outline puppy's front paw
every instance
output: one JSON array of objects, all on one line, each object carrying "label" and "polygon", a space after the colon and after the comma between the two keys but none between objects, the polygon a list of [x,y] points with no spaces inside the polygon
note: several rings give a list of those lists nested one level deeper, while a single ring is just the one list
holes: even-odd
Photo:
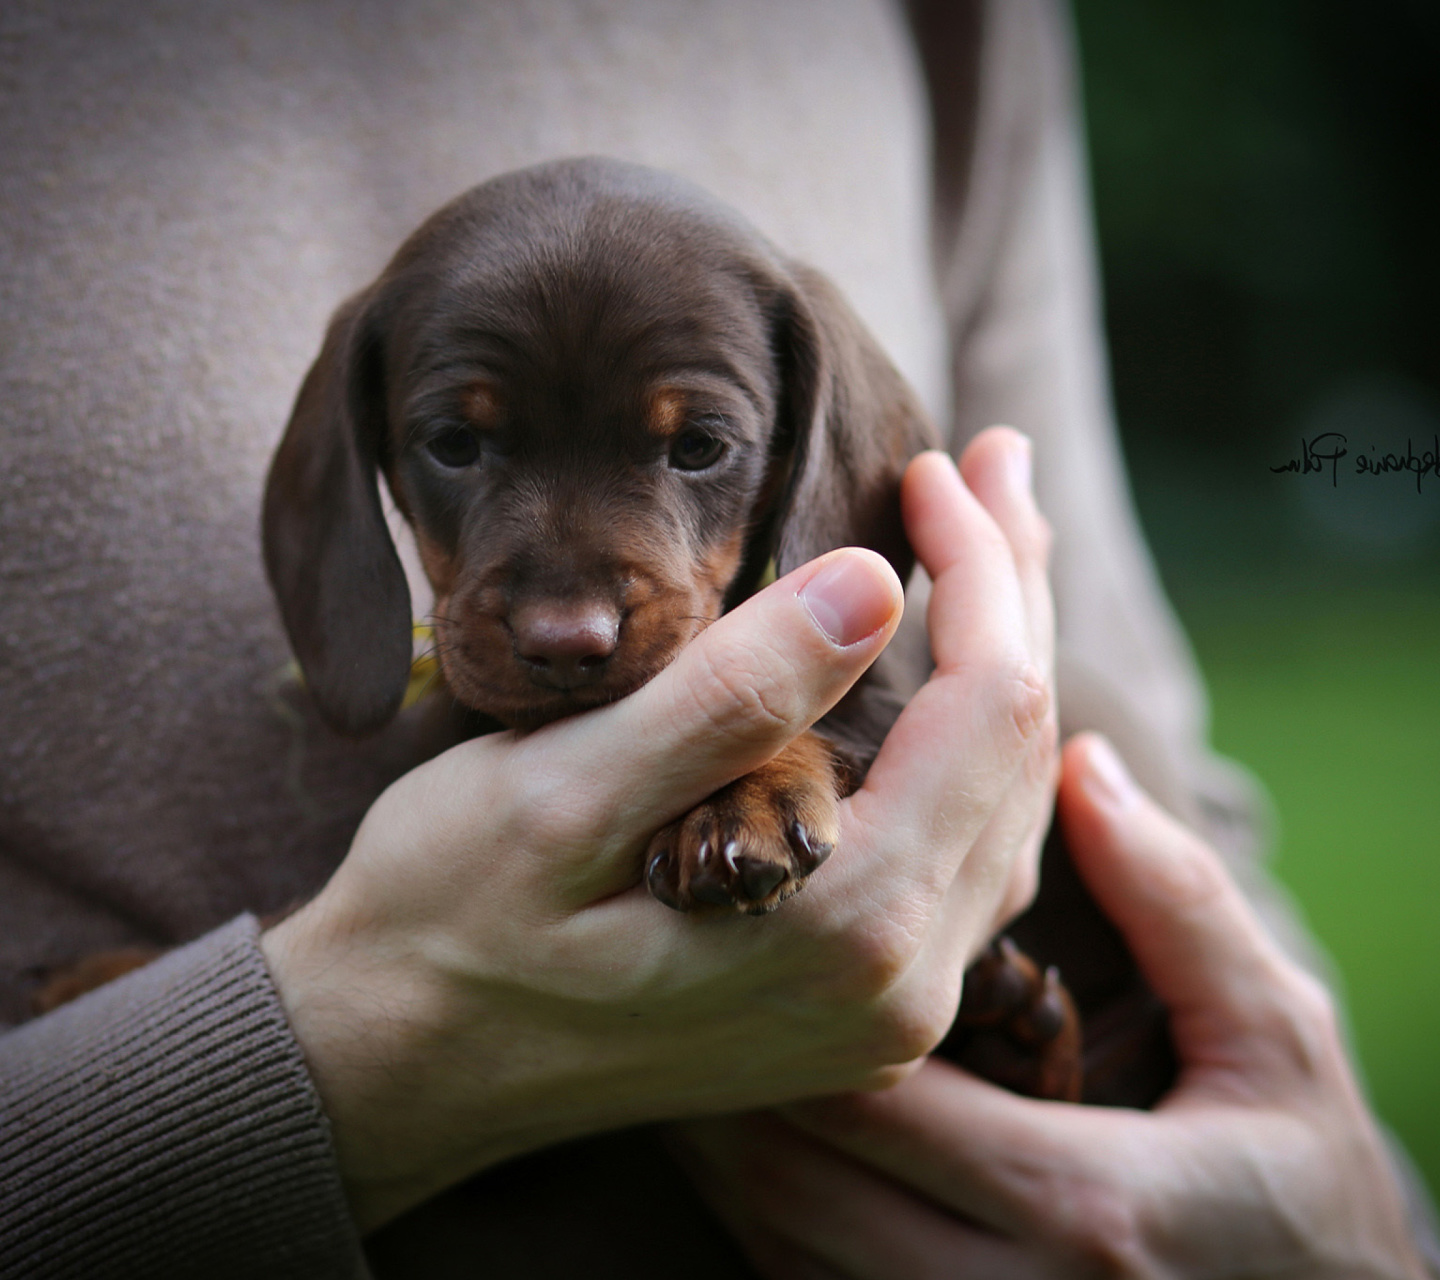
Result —
[{"label": "puppy's front paw", "polygon": [[708,907],[725,907],[757,915],[767,913],[802,887],[805,880],[830,854],[838,837],[839,815],[834,761],[827,743],[809,733],[767,765],[720,790],[681,819],[661,830],[652,840],[646,855],[646,880],[653,896],[681,912]]}]

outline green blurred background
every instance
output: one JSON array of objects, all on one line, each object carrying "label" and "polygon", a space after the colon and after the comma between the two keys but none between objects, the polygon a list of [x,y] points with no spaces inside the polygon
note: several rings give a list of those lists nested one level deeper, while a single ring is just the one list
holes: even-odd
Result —
[{"label": "green blurred background", "polygon": [[[1269,788],[1279,817],[1275,869],[1340,967],[1363,1070],[1378,1111],[1401,1136],[1434,1189],[1440,1189],[1440,630],[1440,479],[1354,474],[1355,454],[1434,450],[1440,412],[1440,6],[1430,0],[1075,0],[1118,414],[1139,509],[1168,590],[1186,625],[1211,687],[1215,745],[1251,768]],[[1322,431],[1347,436],[1338,476],[1271,473]]]}]

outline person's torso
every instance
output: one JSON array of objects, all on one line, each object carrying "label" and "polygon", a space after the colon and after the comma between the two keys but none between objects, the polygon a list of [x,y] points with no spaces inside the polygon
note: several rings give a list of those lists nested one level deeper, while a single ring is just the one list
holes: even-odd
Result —
[{"label": "person's torso", "polygon": [[322,730],[279,686],[288,656],[259,563],[257,523],[263,472],[332,308],[373,276],[412,226],[449,197],[496,172],[564,155],[603,153],[679,171],[739,207],[784,250],[829,272],[932,408],[944,401],[944,330],[928,267],[928,136],[922,89],[900,15],[882,0],[772,4],[750,0],[374,4],[269,2],[242,6],[84,3],[7,5],[0,23],[0,433],[0,1025],[24,1015],[25,970],[114,945],[188,938],[244,909],[271,910],[315,890],[338,859],[370,799],[428,749],[412,716],[368,742],[346,742]]}]

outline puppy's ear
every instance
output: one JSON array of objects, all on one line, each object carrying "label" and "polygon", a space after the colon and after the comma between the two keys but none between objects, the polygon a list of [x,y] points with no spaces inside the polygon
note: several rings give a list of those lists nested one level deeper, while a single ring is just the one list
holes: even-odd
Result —
[{"label": "puppy's ear", "polygon": [[263,542],[266,567],[293,650],[319,712],[333,728],[354,736],[377,730],[395,716],[403,699],[412,660],[409,586],[382,513],[377,474],[386,440],[386,390],[379,332],[369,290],[347,301],[333,317],[319,356],[305,378],[268,477],[263,510]]},{"label": "puppy's ear", "polygon": [[911,390],[837,290],[823,275],[807,267],[793,266],[794,289],[788,293],[778,338],[782,385],[780,435],[781,458],[788,445],[789,467],[769,539],[779,574],[839,546],[860,545],[881,553],[892,563],[903,583],[913,566],[913,556],[903,530],[898,499],[900,479],[911,456],[938,445],[937,433]]}]

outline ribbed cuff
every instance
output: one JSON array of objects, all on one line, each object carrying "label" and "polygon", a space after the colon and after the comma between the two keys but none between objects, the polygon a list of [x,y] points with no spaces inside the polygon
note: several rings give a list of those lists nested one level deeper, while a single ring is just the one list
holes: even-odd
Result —
[{"label": "ribbed cuff", "polygon": [[0,1039],[0,1278],[57,1278],[265,1277],[350,1280],[366,1273],[332,1153],[327,1122],[259,949],[257,921],[248,915]]}]

